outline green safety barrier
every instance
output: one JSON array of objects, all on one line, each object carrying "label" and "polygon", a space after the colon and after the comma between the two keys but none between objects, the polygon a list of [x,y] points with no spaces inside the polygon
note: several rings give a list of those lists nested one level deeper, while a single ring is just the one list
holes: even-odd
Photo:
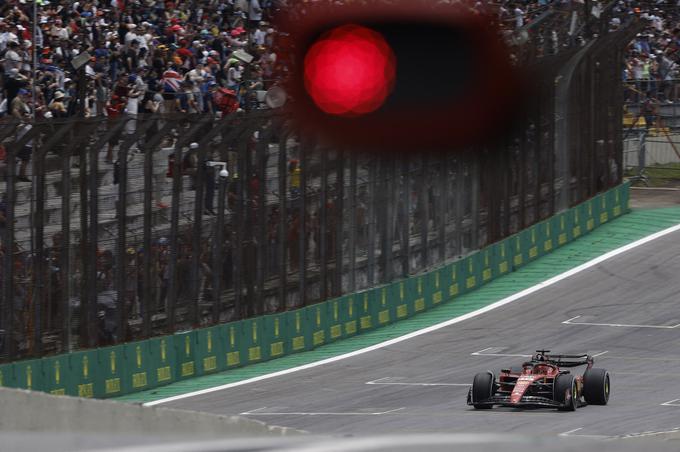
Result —
[{"label": "green safety barrier", "polygon": [[243,341],[242,336],[243,336],[242,321],[235,321],[222,326],[224,333],[222,339],[224,341],[226,364],[226,369],[238,367],[244,364],[244,359],[242,354],[241,345]]},{"label": "green safety barrier", "polygon": [[[74,380],[71,363],[73,360],[70,355],[59,355],[57,356],[43,358],[42,368],[44,373],[44,391],[54,395],[79,395],[74,390],[69,391],[71,385]],[[96,353],[95,355],[95,365],[96,363]]]},{"label": "green safety barrier", "polygon": [[424,311],[432,307],[431,299],[432,301],[432,286],[430,286],[430,272],[409,278],[405,280],[407,294],[406,295],[407,299],[412,300],[413,315]]},{"label": "green safety barrier", "polygon": [[139,341],[123,345],[123,350],[126,366],[126,372],[123,381],[123,388],[129,388],[129,392],[134,392],[150,388],[149,382],[150,364],[151,364],[148,341]]},{"label": "green safety barrier", "polygon": [[43,361],[39,359],[34,360],[20,361],[12,364],[14,376],[14,387],[22,389],[41,391],[45,389],[45,382],[43,370]]},{"label": "green safety barrier", "polygon": [[595,220],[599,218],[599,204],[597,203],[595,197],[585,202],[582,206],[585,223],[585,231],[589,232],[593,230],[599,222],[597,224]]},{"label": "green safety barrier", "polygon": [[197,373],[196,356],[196,331],[177,333],[173,336],[173,346],[177,361],[178,370],[177,379],[180,380],[194,377]]},{"label": "green safety barrier", "polygon": [[598,219],[597,226],[607,223],[611,218],[612,213],[610,209],[611,208],[608,197],[605,192],[604,194],[600,194],[595,197],[598,199],[599,209],[599,214]]},{"label": "green safety barrier", "polygon": [[391,323],[396,320],[396,315],[394,305],[389,302],[389,286],[382,286],[372,290],[377,291],[377,306],[378,322],[377,326],[383,326]]},{"label": "green safety barrier", "polygon": [[97,360],[99,367],[99,372],[97,376],[103,386],[103,397],[110,397],[122,395],[127,393],[126,389],[123,385],[123,378],[126,373],[124,353],[123,346],[113,346],[97,350]]},{"label": "green safety barrier", "polygon": [[394,320],[403,320],[413,315],[414,311],[414,301],[412,297],[407,296],[406,287],[406,280],[398,280],[388,285],[388,302],[392,307],[391,311],[394,312]]},{"label": "green safety barrier", "polygon": [[[55,361],[58,357],[53,358],[52,365],[48,368],[47,361],[43,367],[46,376],[47,384],[54,383],[52,390],[56,394],[63,394],[58,383],[64,384],[65,393],[69,395],[73,395],[90,398],[95,397],[101,397],[105,395],[104,386],[99,375],[101,371],[97,350],[92,351],[87,351],[75,352],[70,355],[61,355],[69,357],[68,364],[68,370],[63,367],[64,362]],[[57,375],[56,368],[58,365],[61,375]],[[50,381],[50,376],[54,376],[54,380]],[[63,374],[64,370],[68,373]]]},{"label": "green safety barrier", "polygon": [[149,376],[152,386],[162,386],[176,381],[176,368],[177,370],[176,357],[172,340],[170,337],[148,339],[149,365]]},{"label": "green safety barrier", "polygon": [[528,228],[519,232],[518,234],[520,238],[525,264],[535,260],[540,256],[539,249],[543,247],[542,238],[539,231],[538,225],[533,225]]},{"label": "green safety barrier", "polygon": [[12,364],[5,364],[0,366],[0,387],[15,387],[15,380],[14,375],[13,368]]},{"label": "green safety barrier", "polygon": [[629,182],[586,201],[457,261],[416,276],[300,309],[122,345],[0,365],[0,386],[15,387],[83,397],[111,397],[160,386],[176,381],[304,351],[398,321],[427,310],[504,275],[616,218],[629,210]]},{"label": "green safety barrier", "polygon": [[305,308],[306,322],[307,324],[311,325],[312,343],[313,348],[326,344],[326,339],[329,335],[328,331],[327,310],[327,302],[322,302],[315,305]]},{"label": "green safety barrier", "polygon": [[512,267],[511,246],[510,240],[505,239],[492,245],[494,257],[495,274],[499,276],[509,273]]},{"label": "green safety barrier", "polygon": [[539,253],[543,255],[547,254],[553,251],[558,245],[558,229],[554,227],[553,222],[549,219],[541,222],[537,224],[537,233],[541,240],[541,246],[539,246]]},{"label": "green safety barrier", "polygon": [[621,201],[620,191],[615,189],[607,192],[606,194],[608,201],[608,205],[610,209],[610,215],[612,219],[621,216],[623,213],[623,209]]},{"label": "green safety barrier", "polygon": [[582,219],[584,219],[583,212],[579,205],[577,207],[570,209],[566,214],[571,217],[572,233],[573,239],[577,239],[583,235],[585,230],[585,221],[582,222]]},{"label": "green safety barrier", "polygon": [[430,290],[425,290],[425,304],[427,309],[437,306],[444,301],[448,288],[444,283],[446,279],[445,275],[446,271],[446,267],[441,267],[427,274],[426,277],[425,287]]},{"label": "green safety barrier", "polygon": [[287,326],[285,314],[265,315],[264,320],[265,344],[269,344],[268,357],[270,359],[277,358],[289,353],[289,347]]},{"label": "green safety barrier", "polygon": [[378,298],[379,294],[378,290],[368,290],[355,295],[355,300],[358,299],[357,308],[358,309],[357,314],[360,332],[365,332],[371,330],[377,326],[378,326],[378,306],[379,302]]},{"label": "green safety barrier", "polygon": [[220,371],[226,369],[226,358],[224,346],[224,341],[221,336],[223,330],[218,326],[196,330],[197,347],[196,351],[197,375],[204,375]]},{"label": "green safety barrier", "polygon": [[478,287],[482,284],[482,269],[483,265],[481,252],[474,252],[461,260],[460,264],[463,275],[463,279],[464,283],[463,287],[465,292],[472,290]]},{"label": "green safety barrier", "polygon": [[302,308],[297,310],[291,311],[285,314],[286,318],[286,323],[289,334],[290,353],[295,353],[312,349],[311,329],[307,325],[305,312]]},{"label": "green safety barrier", "polygon": [[[628,212],[630,208],[629,206],[630,196],[630,188],[632,184],[629,180],[623,184],[623,188],[619,187],[613,189],[619,194],[618,198],[621,211],[620,211],[619,215],[623,214]],[[616,213],[616,206],[615,204],[615,215]]]},{"label": "green safety barrier", "polygon": [[571,216],[567,210],[558,214],[548,220],[552,225],[552,229],[556,230],[557,238],[557,246],[560,247],[565,245],[574,239],[573,232],[574,227]]},{"label": "green safety barrier", "polygon": [[462,294],[465,283],[463,277],[462,266],[460,261],[445,265],[441,269],[441,281],[443,288],[445,300],[450,300]]},{"label": "green safety barrier", "polygon": [[360,311],[358,306],[361,304],[360,297],[353,294],[340,298],[340,317],[343,327],[343,333],[344,337],[351,337],[358,333],[360,320],[359,315]]},{"label": "green safety barrier", "polygon": [[498,269],[496,263],[496,259],[495,252],[493,247],[487,247],[479,252],[480,256],[479,261],[482,265],[481,270],[481,283],[485,284],[489,282],[498,276]]},{"label": "green safety barrier", "polygon": [[529,258],[529,251],[520,234],[511,235],[507,240],[509,244],[512,266],[513,271],[518,268],[524,266],[528,262]]},{"label": "green safety barrier", "polygon": [[[370,314],[368,303],[368,293],[356,294],[341,297],[327,302],[327,317],[329,324],[328,333],[329,331],[328,342],[353,336],[359,332],[361,319],[368,314],[367,322],[365,330],[371,327],[372,320]],[[365,297],[366,313],[361,305]]]},{"label": "green safety barrier", "polygon": [[252,319],[247,319],[242,321],[242,355],[245,362],[244,364],[250,364],[266,360],[268,355],[268,352],[266,348],[269,344],[264,344],[264,322],[262,318],[254,318]]},{"label": "green safety barrier", "polygon": [[[341,319],[340,305],[342,297],[326,301],[327,313],[327,317],[329,324],[327,341],[332,342],[345,337],[343,329],[343,323]],[[356,333],[356,329],[355,327],[354,333]]]}]

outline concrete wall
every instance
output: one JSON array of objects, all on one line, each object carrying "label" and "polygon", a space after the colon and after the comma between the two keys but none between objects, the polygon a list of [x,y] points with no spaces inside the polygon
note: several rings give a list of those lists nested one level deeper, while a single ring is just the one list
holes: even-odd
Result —
[{"label": "concrete wall", "polygon": [[302,432],[288,428],[268,426],[262,422],[235,416],[223,416],[164,408],[144,407],[140,405],[126,404],[116,402],[51,395],[37,392],[4,388],[0,388],[0,432],[30,431],[36,432],[83,433],[99,433],[130,435],[187,435],[187,440],[209,437],[238,436],[271,436],[294,435]]}]

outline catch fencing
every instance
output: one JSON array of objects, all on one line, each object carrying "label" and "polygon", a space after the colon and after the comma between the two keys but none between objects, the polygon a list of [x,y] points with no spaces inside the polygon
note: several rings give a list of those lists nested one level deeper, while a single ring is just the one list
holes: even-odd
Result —
[{"label": "catch fencing", "polygon": [[7,153],[0,191],[4,196],[3,206],[0,320],[0,359],[8,361],[100,347],[300,308],[419,273],[502,240],[621,183],[622,88],[620,80],[621,48],[637,30],[632,26],[579,47],[540,60],[541,80],[517,129],[496,146],[433,154],[383,155],[333,148],[299,133],[297,125],[283,112],[261,111],[218,118],[207,116],[148,116],[40,121],[31,125],[8,121],[0,125],[0,139]]}]

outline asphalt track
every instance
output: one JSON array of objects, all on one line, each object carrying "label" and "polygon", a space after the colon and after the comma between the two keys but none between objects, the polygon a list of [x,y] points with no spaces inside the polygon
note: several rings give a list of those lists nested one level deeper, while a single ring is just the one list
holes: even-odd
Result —
[{"label": "asphalt track", "polygon": [[[515,302],[466,321],[381,349],[330,364],[258,382],[166,403],[161,406],[224,414],[244,415],[272,424],[296,428],[319,434],[369,434],[431,432],[503,432],[523,434],[554,434],[579,437],[647,437],[680,430],[680,242],[680,232],[674,232],[623,254]],[[499,408],[489,411],[477,411],[465,404],[468,385],[476,372],[519,364],[537,348],[546,348],[556,352],[588,352],[596,356],[596,366],[608,369],[612,376],[612,394],[609,406],[589,406],[572,413],[544,409],[522,410]]]}]

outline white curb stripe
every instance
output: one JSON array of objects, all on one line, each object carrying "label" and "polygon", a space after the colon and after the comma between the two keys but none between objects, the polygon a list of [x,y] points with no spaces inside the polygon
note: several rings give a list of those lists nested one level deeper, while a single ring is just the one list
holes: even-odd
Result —
[{"label": "white curb stripe", "polygon": [[680,224],[676,225],[643,238],[607,253],[565,272],[496,302],[474,311],[411,333],[351,352],[322,360],[291,368],[240,381],[170,397],[146,403],[143,406],[153,406],[193,397],[278,377],[347,359],[387,347],[464,321],[478,316],[523,298],[545,288],[553,285],[570,277],[626,252],[672,233],[680,230]]}]

